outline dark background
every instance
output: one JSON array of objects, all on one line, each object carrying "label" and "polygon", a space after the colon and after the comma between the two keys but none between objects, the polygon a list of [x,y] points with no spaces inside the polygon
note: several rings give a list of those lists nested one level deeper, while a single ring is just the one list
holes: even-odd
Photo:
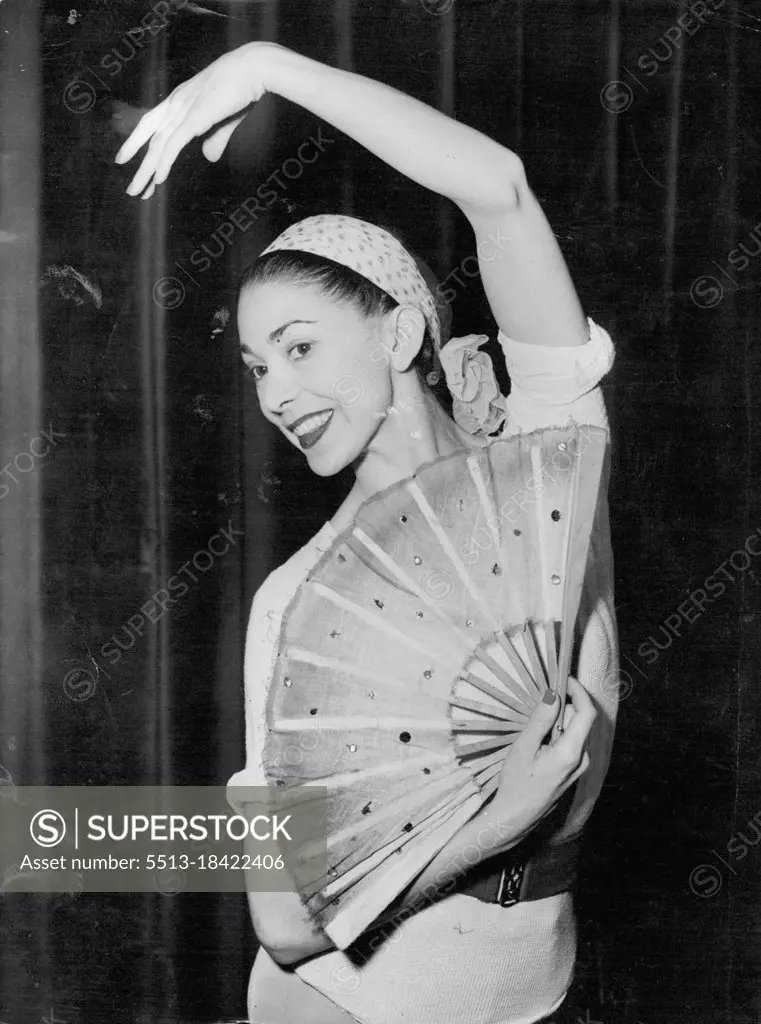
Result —
[{"label": "dark background", "polygon": [[[319,211],[345,211],[398,230],[442,281],[474,248],[463,217],[306,112],[269,96],[255,109],[218,166],[206,164],[197,142],[182,154],[167,184],[145,205],[123,192],[136,166],[116,167],[112,159],[136,115],[218,55],[250,39],[270,38],[316,58],[385,80],[481,129],[517,151],[559,239],[587,312],[614,335],[618,359],[604,386],[615,440],[611,504],[622,656],[621,707],[613,764],[588,832],[579,906],[581,941],[577,984],[557,1020],[625,1024],[740,1023],[761,1021],[759,877],[759,740],[758,659],[761,589],[756,560],[738,570],[726,562],[761,525],[757,440],[759,237],[761,10],[709,0],[702,28],[693,14],[676,45],[675,28],[688,3],[478,0],[186,3],[159,34],[132,51],[125,35],[150,9],[143,2],[38,3],[8,0],[0,8],[2,421],[3,466],[51,423],[64,438],[0,500],[1,618],[0,781],[22,785],[223,784],[243,763],[242,649],[249,604],[259,582],[330,517],[349,483],[345,477],[315,485],[303,461],[262,420],[225,321],[240,270],[289,222]],[[234,1021],[245,1016],[245,987],[256,946],[243,896],[36,896],[6,892],[0,902],[0,1021],[149,1024]],[[101,650],[146,600],[228,523],[246,535],[113,665]],[[332,142],[256,223],[222,246],[214,230],[319,128]],[[477,280],[453,300],[454,334],[495,330]],[[726,588],[695,622],[663,623],[724,562]],[[184,283],[184,300],[169,310],[151,299],[155,282],[169,274]],[[215,259],[201,274],[189,259],[205,243]],[[748,263],[729,258],[743,242]]]}]

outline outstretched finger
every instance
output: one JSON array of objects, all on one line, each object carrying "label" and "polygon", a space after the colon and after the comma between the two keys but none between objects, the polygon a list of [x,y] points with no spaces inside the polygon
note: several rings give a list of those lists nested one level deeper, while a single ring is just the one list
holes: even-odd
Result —
[{"label": "outstretched finger", "polygon": [[157,161],[154,174],[154,184],[159,185],[165,181],[180,152],[197,134],[189,120],[183,120],[165,140]]},{"label": "outstretched finger", "polygon": [[218,161],[225,149],[228,143],[230,138],[237,127],[244,119],[246,114],[220,127],[205,140],[202,146],[203,153],[207,160],[214,162]]},{"label": "outstretched finger", "polygon": [[[154,177],[159,166],[162,162],[166,147],[182,128],[185,140],[179,147],[176,152],[193,137],[193,132],[183,125],[185,115],[183,109],[179,109],[175,114],[173,120],[154,135],[149,145],[148,149],[138,170],[127,188],[127,193],[134,196],[140,194]],[[171,166],[170,162],[166,169],[166,174]]]},{"label": "outstretched finger", "polygon": [[167,112],[170,96],[144,114],[132,132],[122,145],[114,158],[116,163],[120,164],[128,162],[160,128]]},{"label": "outstretched finger", "polygon": [[141,194],[146,187],[153,179],[156,164],[159,158],[160,152],[163,148],[163,136],[155,135],[151,141],[149,148],[132,180],[127,187],[127,194],[134,196]]}]

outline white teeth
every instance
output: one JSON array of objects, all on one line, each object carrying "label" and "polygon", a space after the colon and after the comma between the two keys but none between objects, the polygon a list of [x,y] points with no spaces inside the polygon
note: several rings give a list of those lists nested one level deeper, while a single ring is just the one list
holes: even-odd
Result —
[{"label": "white teeth", "polygon": [[325,424],[332,415],[332,410],[324,413],[314,415],[303,421],[298,427],[294,428],[294,432],[296,436],[300,437],[316,429]]}]

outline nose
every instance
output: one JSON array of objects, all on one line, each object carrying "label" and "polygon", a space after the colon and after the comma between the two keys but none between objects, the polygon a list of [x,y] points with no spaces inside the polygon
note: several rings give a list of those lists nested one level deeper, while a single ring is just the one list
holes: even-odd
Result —
[{"label": "nose", "polygon": [[281,414],[294,399],[298,391],[298,385],[294,371],[290,366],[276,364],[269,368],[259,391],[259,398],[262,409],[274,415]]}]

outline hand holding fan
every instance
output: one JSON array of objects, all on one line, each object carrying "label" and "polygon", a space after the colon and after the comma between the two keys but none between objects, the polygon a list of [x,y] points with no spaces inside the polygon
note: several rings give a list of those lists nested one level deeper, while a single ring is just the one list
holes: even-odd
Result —
[{"label": "hand holding fan", "polygon": [[[575,426],[520,435],[437,459],[364,503],[350,528],[341,534],[304,580],[284,616],[276,668],[268,696],[264,765],[269,783],[288,789],[313,784],[327,787],[328,871],[301,898],[339,949],[347,947],[412,880],[495,791],[505,753],[549,685],[564,698],[607,437],[601,428]],[[303,752],[296,766],[286,752],[298,741]],[[317,852],[305,847],[299,855],[304,864]]]}]

